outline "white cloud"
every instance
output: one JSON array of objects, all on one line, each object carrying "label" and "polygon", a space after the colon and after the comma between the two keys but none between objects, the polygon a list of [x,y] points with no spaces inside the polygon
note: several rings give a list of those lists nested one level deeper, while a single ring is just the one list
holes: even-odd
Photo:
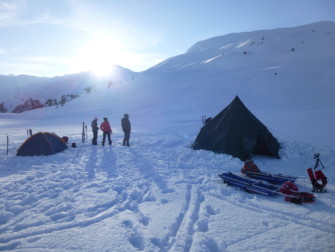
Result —
[{"label": "white cloud", "polygon": [[12,4],[7,3],[3,1],[0,1],[0,11],[4,11],[13,10],[17,9],[17,6]]},{"label": "white cloud", "polygon": [[18,13],[18,8],[16,5],[12,4],[10,4],[4,1],[0,1],[0,26],[2,26],[8,22],[10,20],[11,20],[15,19]]},{"label": "white cloud", "polygon": [[[35,17],[29,18],[22,18],[22,15],[29,12],[29,6],[27,2],[18,0],[20,1],[12,1],[9,3],[4,1],[0,1],[0,27],[19,26],[24,26],[42,23],[53,24],[63,24],[64,21],[55,17],[51,16],[49,12],[47,11]],[[16,4],[11,3],[15,2]]]}]

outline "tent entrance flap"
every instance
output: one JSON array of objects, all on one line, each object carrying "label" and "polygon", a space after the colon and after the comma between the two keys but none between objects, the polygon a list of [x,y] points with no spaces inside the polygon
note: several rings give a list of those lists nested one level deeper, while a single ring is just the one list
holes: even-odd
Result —
[{"label": "tent entrance flap", "polygon": [[243,140],[240,148],[243,150],[243,160],[250,159],[254,149],[257,143],[257,138],[256,138],[252,136],[245,136],[242,138]]},{"label": "tent entrance flap", "polygon": [[269,149],[263,136],[259,136],[257,139],[257,141],[252,151],[253,154],[258,155],[262,155],[271,156],[272,154],[269,150]]}]

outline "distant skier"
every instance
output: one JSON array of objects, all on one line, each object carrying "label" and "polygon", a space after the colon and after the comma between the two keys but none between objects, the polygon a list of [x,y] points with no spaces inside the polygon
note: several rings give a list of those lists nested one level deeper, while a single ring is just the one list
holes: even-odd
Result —
[{"label": "distant skier", "polygon": [[95,117],[91,123],[92,130],[93,134],[92,145],[97,145],[98,131],[99,127],[98,126],[98,118]]},{"label": "distant skier", "polygon": [[105,143],[106,136],[108,137],[109,145],[113,144],[112,143],[111,138],[112,130],[109,123],[107,118],[105,117],[104,116],[104,121],[101,123],[100,128],[103,132],[103,136],[102,145],[103,147]]},{"label": "distant skier", "polygon": [[129,116],[128,114],[124,114],[124,118],[121,119],[122,131],[123,129],[124,135],[123,143],[124,147],[125,145],[130,146],[129,143],[130,136],[131,132],[131,124],[129,120]]}]

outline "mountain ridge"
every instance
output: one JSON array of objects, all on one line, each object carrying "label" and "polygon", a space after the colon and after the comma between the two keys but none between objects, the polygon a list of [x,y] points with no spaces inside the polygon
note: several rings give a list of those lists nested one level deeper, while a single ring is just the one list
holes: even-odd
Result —
[{"label": "mountain ridge", "polygon": [[[136,73],[124,68],[120,66],[114,66],[114,73],[101,79],[90,72],[83,72],[72,74],[67,74],[62,76],[48,77],[42,77],[27,75],[18,75],[14,76],[10,75],[0,75],[0,87],[2,90],[0,97],[0,112],[15,112],[13,113],[21,112],[46,106],[50,106],[50,100],[58,101],[55,105],[64,103],[64,97],[67,96],[72,97],[76,96],[77,97],[81,94],[86,93],[100,83],[105,82],[118,82],[136,75]],[[43,105],[33,106],[25,106],[26,103],[31,103],[32,99]]]},{"label": "mountain ridge", "polygon": [[[237,55],[248,55],[257,53],[260,49],[267,50],[267,53],[273,53],[277,58],[285,56],[295,51],[299,48],[306,50],[319,50],[320,48],[319,43],[328,43],[322,47],[321,52],[335,42],[334,36],[335,32],[335,22],[326,21],[289,28],[279,28],[271,30],[261,30],[250,32],[232,33],[207,39],[196,43],[187,50],[186,53],[169,58],[147,70],[148,72],[163,71],[173,71],[188,68],[201,68],[206,64],[212,67],[218,67],[217,61],[221,61],[221,69],[228,68],[227,64],[233,63],[228,61],[230,56]],[[318,45],[312,45],[307,42],[312,39],[317,39]],[[335,53],[326,51],[328,53],[333,57]],[[227,59],[227,63],[222,62]],[[240,60],[237,64],[241,64]],[[326,55],[324,53],[322,57]]]}]

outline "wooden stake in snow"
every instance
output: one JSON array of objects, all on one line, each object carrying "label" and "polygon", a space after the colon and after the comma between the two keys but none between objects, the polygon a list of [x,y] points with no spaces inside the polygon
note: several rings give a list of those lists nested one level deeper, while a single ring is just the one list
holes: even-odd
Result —
[{"label": "wooden stake in snow", "polygon": [[83,121],[82,128],[82,143],[86,142],[85,141],[85,124]]},{"label": "wooden stake in snow", "polygon": [[7,134],[7,155],[8,157],[9,149],[8,151],[9,147],[9,138]]}]

